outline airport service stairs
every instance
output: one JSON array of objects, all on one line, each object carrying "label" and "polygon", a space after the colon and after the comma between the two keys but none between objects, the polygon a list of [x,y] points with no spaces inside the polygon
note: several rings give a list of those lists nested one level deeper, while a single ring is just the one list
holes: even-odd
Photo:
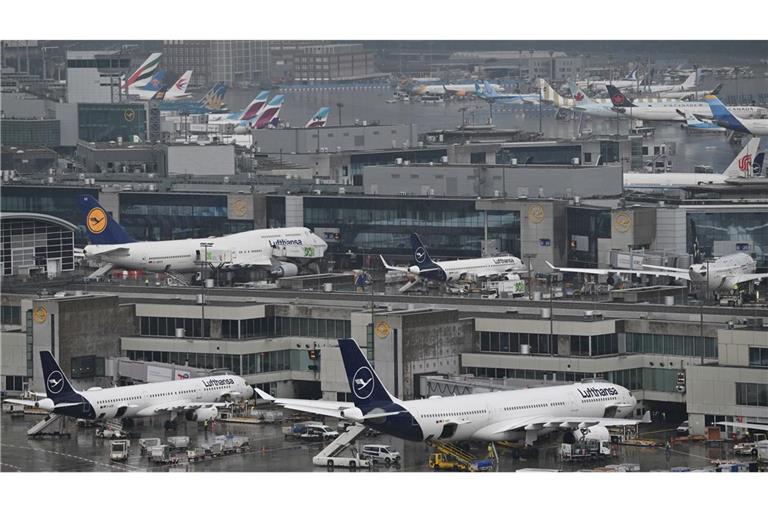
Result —
[{"label": "airport service stairs", "polygon": [[101,266],[96,270],[89,275],[86,279],[89,280],[95,280],[109,272],[114,266],[112,263],[108,263]]},{"label": "airport service stairs", "polygon": [[56,432],[63,432],[65,427],[64,423],[65,417],[52,413],[44,419],[37,423],[27,430],[27,436],[36,436],[44,434],[44,430],[53,425],[57,422],[60,422],[60,430]]},{"label": "airport service stairs", "polygon": [[168,279],[170,285],[171,281],[172,282],[179,286],[190,286],[190,282],[179,274],[176,274],[167,270],[164,272]]},{"label": "airport service stairs", "polygon": [[367,427],[359,424],[355,424],[347,429],[347,431],[341,434],[321,451],[317,455],[316,457],[336,457],[346,449],[352,447],[357,438],[358,438],[363,434]]},{"label": "airport service stairs", "polygon": [[429,440],[425,443],[441,454],[450,456],[462,463],[471,471],[477,471],[488,470],[490,466],[497,466],[498,457],[494,444],[490,443],[491,447],[489,451],[490,458],[486,459],[480,459],[471,453],[460,448],[456,445],[452,443],[434,440]]}]

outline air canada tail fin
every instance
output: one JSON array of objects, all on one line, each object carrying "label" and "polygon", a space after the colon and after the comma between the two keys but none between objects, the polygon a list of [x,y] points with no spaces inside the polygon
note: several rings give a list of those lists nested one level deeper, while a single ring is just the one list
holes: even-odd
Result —
[{"label": "air canada tail fin", "polygon": [[414,261],[418,267],[422,270],[435,267],[436,266],[430,257],[425,246],[417,233],[411,233],[411,241]]},{"label": "air canada tail fin", "polygon": [[60,403],[71,403],[74,396],[78,396],[76,392],[72,387],[69,381],[50,351],[41,351],[40,354],[43,377],[47,397],[51,399],[55,404]]},{"label": "air canada tail fin", "polygon": [[723,173],[726,177],[732,178],[747,177],[752,169],[753,161],[755,159],[760,141],[759,137],[753,137],[744,147],[726,169]]},{"label": "air canada tail fin", "polygon": [[321,107],[308,121],[305,125],[305,128],[316,128],[325,127],[330,113],[330,107]]},{"label": "air canada tail fin", "polygon": [[635,106],[619,89],[612,85],[608,84],[606,87],[610,98],[612,103],[614,107],[630,108]]},{"label": "air canada tail fin", "polygon": [[83,222],[86,229],[86,234],[92,244],[120,244],[136,242],[112,217],[98,202],[92,195],[82,195],[78,197],[78,202],[83,218]]},{"label": "air canada tail fin", "polygon": [[597,103],[591,98],[580,88],[576,84],[571,82],[568,86],[573,96],[573,99],[576,105],[595,104],[593,103]]},{"label": "air canada tail fin", "polygon": [[394,399],[381,382],[375,371],[353,338],[338,339],[340,350],[350,388],[352,392],[354,404],[366,415],[371,409],[382,407],[392,403]]}]

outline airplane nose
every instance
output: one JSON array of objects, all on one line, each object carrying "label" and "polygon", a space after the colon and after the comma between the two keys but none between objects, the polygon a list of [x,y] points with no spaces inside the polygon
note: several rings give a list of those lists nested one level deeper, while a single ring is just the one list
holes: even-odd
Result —
[{"label": "airplane nose", "polygon": [[244,394],[245,400],[250,399],[255,395],[255,391],[251,385],[246,384],[246,388]]}]

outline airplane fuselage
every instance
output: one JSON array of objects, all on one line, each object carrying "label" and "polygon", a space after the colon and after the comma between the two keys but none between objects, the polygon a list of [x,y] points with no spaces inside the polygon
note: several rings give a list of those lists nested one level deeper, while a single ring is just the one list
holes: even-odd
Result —
[{"label": "airplane fuselage", "polygon": [[712,292],[733,290],[735,284],[732,278],[739,275],[756,273],[756,262],[751,256],[745,253],[736,253],[725,256],[723,256],[708,264],[704,263],[694,264],[689,267],[689,274],[692,282],[702,286],[707,286]]},{"label": "airplane fuselage", "polygon": [[[561,422],[553,422],[553,418],[564,417],[575,418],[624,418],[631,415],[636,405],[636,400],[626,388],[606,382],[545,387],[529,389],[404,401],[397,401],[381,408],[386,412],[403,411],[399,414],[366,420],[365,424],[374,429],[402,438],[414,441],[441,440],[454,442],[471,440],[482,441],[516,440],[525,437],[525,432],[518,429],[499,429],[499,424],[519,422],[542,435],[563,426]],[[580,425],[566,425],[575,429]]]},{"label": "airplane fuselage", "polygon": [[249,397],[251,392],[250,387],[242,377],[233,375],[216,376],[127,386],[78,392],[83,402],[69,407],[57,407],[56,414],[84,419],[95,420],[152,416],[164,412],[156,409],[171,405],[175,402],[215,402],[235,397]]},{"label": "airplane fuselage", "polygon": [[525,266],[520,259],[513,256],[500,256],[498,257],[478,258],[461,260],[434,262],[438,270],[425,272],[418,270],[418,266],[413,266],[410,270],[415,273],[428,279],[447,282],[454,282],[474,276],[480,278],[503,275],[512,272],[518,272],[527,270]]},{"label": "airplane fuselage", "polygon": [[[230,268],[253,266],[265,266],[275,255],[275,248],[290,247],[297,258],[315,258],[323,255],[328,245],[307,228],[280,228],[276,229],[253,230],[220,237],[202,238],[162,241],[134,242],[121,244],[99,245],[87,245],[84,250],[85,257],[97,259],[106,263],[111,263],[123,269],[159,272],[168,270],[183,273],[200,271],[201,265],[208,263],[215,265],[223,264]],[[200,244],[210,244],[207,249]]]}]

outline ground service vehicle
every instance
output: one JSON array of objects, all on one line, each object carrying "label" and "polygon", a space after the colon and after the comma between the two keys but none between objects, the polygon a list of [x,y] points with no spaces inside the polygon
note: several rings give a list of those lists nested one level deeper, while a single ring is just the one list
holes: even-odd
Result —
[{"label": "ground service vehicle", "polygon": [[401,454],[388,445],[364,445],[362,448],[361,455],[375,463],[378,462],[382,462],[388,466],[391,464],[398,464],[401,459]]},{"label": "ground service vehicle", "polygon": [[126,440],[119,440],[110,442],[110,461],[117,462],[121,462],[127,460],[129,453],[130,441]]},{"label": "ground service vehicle", "polygon": [[492,469],[494,463],[490,460],[481,460],[471,463],[464,462],[449,454],[441,453],[432,453],[429,458],[428,464],[430,468],[435,470],[464,471],[488,471]]}]

